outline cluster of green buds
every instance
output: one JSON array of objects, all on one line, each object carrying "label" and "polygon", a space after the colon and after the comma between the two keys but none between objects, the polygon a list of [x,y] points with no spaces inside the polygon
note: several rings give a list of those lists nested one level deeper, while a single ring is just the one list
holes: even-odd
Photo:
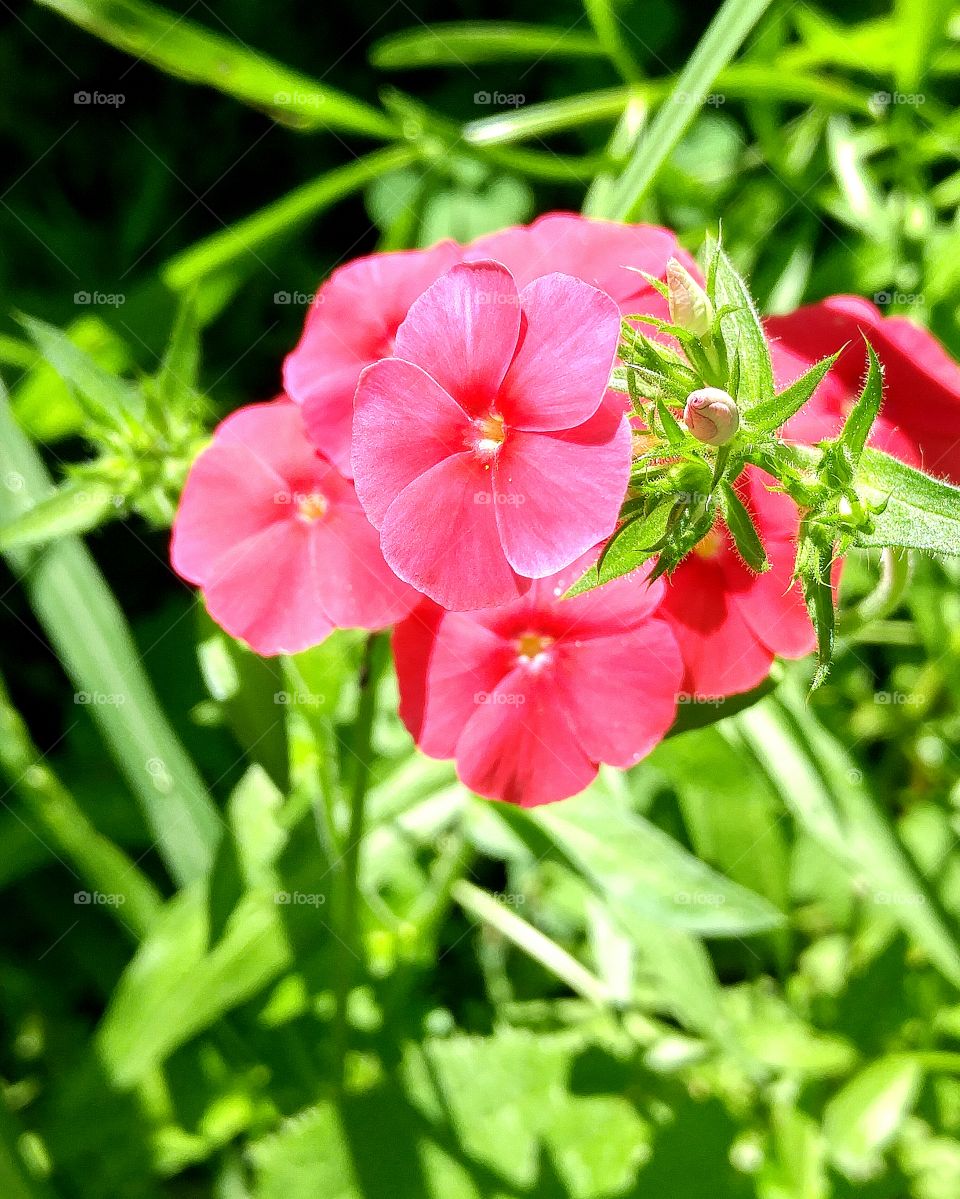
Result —
[{"label": "cluster of green buds", "polygon": [[707,248],[704,286],[675,258],[668,264],[665,281],[644,275],[667,301],[669,320],[641,314],[624,319],[619,359],[611,385],[628,394],[634,417],[634,457],[630,487],[618,527],[598,561],[567,593],[576,595],[626,574],[652,559],[651,578],[670,573],[722,521],[746,567],[759,573],[770,568],[766,550],[751,513],[743,501],[738,481],[748,466],[761,469],[771,490],[787,493],[797,504],[799,516],[795,570],[819,639],[819,665],[814,686],[826,677],[834,647],[836,618],[833,579],[835,561],[852,547],[896,546],[929,550],[944,548],[944,518],[951,522],[952,553],[960,520],[960,491],[866,446],[882,400],[882,368],[868,343],[868,375],[839,435],[813,446],[784,440],[782,427],[809,402],[843,350],[818,362],[782,391],[776,389],[768,342],[751,294],[718,242]]},{"label": "cluster of green buds", "polygon": [[66,468],[66,477],[50,495],[0,531],[0,550],[37,546],[66,534],[87,532],[115,519],[135,514],[153,528],[169,527],[190,465],[207,439],[204,429],[209,413],[206,397],[198,390],[198,325],[191,305],[184,304],[172,333],[169,345],[157,372],[132,382],[109,373],[61,331],[38,320],[23,318],[24,327],[45,359],[53,364],[68,384],[84,415],[84,434],[95,454]]}]

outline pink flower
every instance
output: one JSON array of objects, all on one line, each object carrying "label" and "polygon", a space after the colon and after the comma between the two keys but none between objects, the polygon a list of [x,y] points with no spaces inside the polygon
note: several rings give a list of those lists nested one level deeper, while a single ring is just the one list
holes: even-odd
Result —
[{"label": "pink flower", "polygon": [[771,564],[771,570],[759,575],[745,567],[725,527],[719,522],[670,577],[662,610],[678,641],[686,668],[683,690],[694,698],[704,700],[750,690],[765,679],[775,656],[799,659],[815,648],[815,636],[799,585],[792,582],[799,517],[792,499],[765,489],[765,476],[751,467],[741,483],[741,497],[753,514]]},{"label": "pink flower", "polygon": [[556,573],[613,531],[627,484],[631,450],[628,424],[619,410],[602,405],[618,342],[619,312],[608,296],[587,284],[559,273],[541,277],[519,292],[510,271],[491,261],[454,266],[415,302],[396,336],[396,355],[364,370],[355,397],[353,464],[358,495],[370,520],[380,531],[384,558],[399,576],[447,609],[481,608],[515,599],[534,579]]},{"label": "pink flower", "polygon": [[433,757],[456,758],[458,775],[467,786],[484,796],[531,806],[571,796],[591,783],[601,761],[623,768],[634,765],[660,741],[674,720],[682,670],[680,656],[669,626],[656,614],[664,584],[647,585],[638,574],[567,601],[558,598],[588,565],[593,553],[552,578],[535,582],[525,596],[497,608],[468,613],[449,613],[427,602],[396,627],[394,645],[401,696],[400,714],[422,751]]},{"label": "pink flower", "polygon": [[390,572],[379,550],[377,534],[364,515],[351,484],[307,443],[299,408],[283,399],[240,409],[218,425],[212,444],[199,455],[189,474],[173,526],[171,560],[179,575],[202,589],[210,615],[232,636],[245,640],[258,654],[295,653],[321,641],[336,627],[383,628],[407,613],[420,598]]},{"label": "pink flower", "polygon": [[702,279],[699,270],[689,255],[679,247],[675,234],[666,229],[646,224],[633,225],[590,219],[576,214],[552,213],[541,217],[528,226],[520,226],[482,237],[466,248],[465,256],[468,260],[486,258],[498,261],[509,268],[520,288],[547,273],[559,272],[579,278],[605,292],[617,303],[623,315],[642,313],[669,319],[667,301],[645,280],[641,270],[662,279],[671,256],[680,260],[697,279]]},{"label": "pink flower", "polygon": [[392,354],[397,330],[415,298],[462,256],[458,245],[447,240],[429,249],[370,255],[351,262],[336,270],[318,292],[309,311],[300,342],[286,358],[282,374],[286,393],[302,406],[308,435],[315,445],[347,476],[352,474],[350,451],[354,393],[361,370],[371,363]]},{"label": "pink flower", "polygon": [[318,292],[308,314],[300,342],[285,360],[283,377],[286,393],[303,407],[308,434],[315,446],[348,476],[352,472],[350,446],[354,392],[362,368],[392,354],[397,331],[415,298],[460,259],[502,261],[521,287],[545,275],[558,272],[580,278],[607,292],[626,314],[641,312],[667,318],[667,304],[634,267],[662,277],[671,256],[681,258],[696,274],[696,268],[669,231],[651,226],[595,221],[574,214],[554,213],[540,218],[531,225],[512,228],[483,238],[463,249],[449,240],[426,250],[376,254],[356,260],[336,270]]},{"label": "pink flower", "polygon": [[859,297],[838,295],[785,316],[769,318],[766,323],[771,340],[778,385],[790,383],[813,362],[848,345],[816,395],[815,402],[791,421],[787,432],[796,439],[813,442],[836,434],[859,391],[866,371],[865,336],[873,346],[885,369],[884,403],[869,443],[915,466],[960,484],[960,369],[931,334],[904,317],[883,317],[874,305]]}]

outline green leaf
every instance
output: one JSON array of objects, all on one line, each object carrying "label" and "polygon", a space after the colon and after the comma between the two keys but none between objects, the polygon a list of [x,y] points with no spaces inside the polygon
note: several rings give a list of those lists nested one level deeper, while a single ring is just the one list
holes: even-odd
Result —
[{"label": "green leaf", "polygon": [[617,918],[628,926],[633,918],[707,936],[744,936],[781,926],[784,916],[766,900],[716,873],[655,826],[591,791],[579,797],[531,811],[500,805],[496,810],[501,819],[536,852],[552,852],[612,905]]},{"label": "green leaf", "polygon": [[689,731],[715,724],[752,706],[774,691],[780,680],[782,672],[779,666],[775,663],[768,678],[751,690],[730,696],[702,697],[682,695],[675,720],[666,736],[670,738]]},{"label": "green leaf", "polygon": [[122,428],[126,418],[140,419],[144,410],[143,398],[138,388],[122,380],[99,365],[92,356],[80,348],[61,330],[42,321],[22,315],[20,321],[42,355],[68,384],[90,419],[108,429]]},{"label": "green leaf", "polygon": [[882,370],[876,355],[870,343],[866,342],[868,357],[868,373],[861,393],[846,419],[838,440],[854,465],[859,461],[876,418],[879,413],[882,401]]},{"label": "green leaf", "polygon": [[601,211],[594,209],[593,215],[631,222],[639,217],[644,201],[673,150],[701,111],[700,105],[691,102],[690,97],[706,97],[721,70],[730,62],[770,4],[772,0],[726,0],[717,12],[677,80],[673,92],[657,113],[644,135],[640,137],[620,178],[604,197]]},{"label": "green leaf", "polygon": [[[348,1094],[339,1105],[328,1100],[283,1123],[278,1132],[255,1143],[250,1154],[254,1176],[253,1199],[472,1199],[482,1196],[564,1196],[593,1199],[636,1193],[636,1174],[648,1155],[650,1130],[631,1099],[621,1093],[623,1066],[603,1042],[569,1031],[539,1034],[504,1027],[488,1037],[457,1035],[404,1045],[397,1075],[362,1094]],[[590,1069],[588,1086],[579,1078],[581,1065]],[[357,1146],[376,1147],[376,1152],[356,1152]]]},{"label": "green leaf", "polygon": [[819,547],[808,538],[802,537],[797,555],[796,576],[800,581],[806,606],[817,636],[818,667],[810,690],[815,690],[825,681],[832,661],[836,635],[836,615],[835,598],[832,581],[833,552]]},{"label": "green leaf", "polygon": [[626,88],[612,88],[515,108],[470,122],[464,127],[464,138],[470,144],[478,146],[506,144],[586,126],[617,118],[629,98]]},{"label": "green leaf", "polygon": [[858,533],[856,544],[867,547],[897,546],[946,555],[960,555],[960,489],[947,482],[926,475],[878,450],[868,447],[863,452],[854,480],[854,486],[861,499],[882,510],[873,514],[872,529]]},{"label": "green leaf", "polygon": [[195,416],[199,400],[198,389],[200,358],[200,327],[197,306],[193,294],[188,293],[180,296],[175,323],[155,381],[156,392],[161,404]]},{"label": "green leaf", "polygon": [[830,1154],[837,1166],[851,1179],[864,1179],[877,1171],[879,1156],[898,1133],[917,1101],[923,1077],[921,1069],[915,1059],[905,1054],[891,1054],[872,1062],[850,1080],[826,1105],[823,1126]]},{"label": "green leaf", "polygon": [[674,506],[673,500],[660,505],[647,515],[630,520],[615,533],[596,564],[588,569],[581,578],[570,587],[563,598],[570,598],[582,594],[634,571],[652,556],[657,545],[666,533],[670,516]]},{"label": "green leaf", "polygon": [[210,275],[241,260],[263,264],[258,254],[265,246],[288,236],[305,223],[341,199],[364,187],[384,173],[406,166],[418,156],[416,150],[408,146],[393,146],[372,153],[331,171],[295,189],[287,195],[225,229],[221,230],[172,258],[161,269],[161,278],[173,291],[184,291],[196,285]]},{"label": "green leaf", "polygon": [[752,431],[771,432],[781,427],[811,399],[817,388],[832,368],[843,351],[844,347],[834,354],[817,362],[774,398],[754,405],[745,416],[745,423]]},{"label": "green leaf", "polygon": [[502,902],[465,880],[460,878],[451,888],[451,895],[472,918],[489,926],[584,998],[600,1007],[609,1004],[611,997],[602,983],[564,949]]},{"label": "green leaf", "polygon": [[164,8],[139,0],[38,0],[44,5],[106,42],[174,76],[196,83],[205,84],[305,129],[327,128],[333,131],[389,139],[395,132],[390,120],[374,108],[315,79],[295,71],[229,37],[225,37]]},{"label": "green leaf", "polygon": [[720,502],[724,520],[732,536],[739,555],[750,570],[759,573],[768,570],[770,566],[762,543],[751,516],[732,486],[723,480],[718,487]]},{"label": "green leaf", "polygon": [[876,902],[917,942],[940,972],[956,986],[960,986],[960,937],[954,921],[944,914],[942,906],[864,782],[863,773],[841,744],[817,721],[795,686],[783,685],[776,696],[734,718],[733,724],[751,751],[750,768],[761,771],[776,786],[783,802],[812,837],[842,864]]},{"label": "green leaf", "polygon": [[96,1036],[96,1049],[110,1077],[122,1088],[134,1085],[178,1048],[221,1018],[226,1012],[255,996],[291,964],[291,953],[273,888],[248,891],[231,914],[220,939],[212,945],[206,888],[198,882],[178,894],[163,909],[118,983]]},{"label": "green leaf", "polygon": [[[122,611],[82,542],[66,536],[42,550],[11,550],[6,557],[26,592],[39,621],[78,693],[114,698],[113,702],[93,702],[89,710],[126,781],[142,806],[147,823],[174,880],[183,883],[201,875],[210,866],[221,828],[220,818],[203,781],[165,717],[153,691]],[[0,391],[0,481],[0,521],[10,522],[50,492],[50,481],[36,451],[15,424],[4,395]]]},{"label": "green leaf", "polygon": [[760,318],[748,287],[718,242],[714,262],[714,286],[713,301],[716,310],[729,309],[719,320],[731,370],[736,356],[740,358],[740,376],[735,398],[742,417],[749,419],[748,413],[755,405],[771,399],[775,393],[773,371],[769,347]]},{"label": "green leaf", "polygon": [[540,61],[551,58],[603,58],[604,50],[593,35],[560,27],[504,22],[455,22],[424,25],[392,34],[375,42],[370,51],[370,61],[375,67],[386,70],[444,66],[460,67],[507,61]]},{"label": "green leaf", "polygon": [[37,546],[60,537],[88,532],[104,523],[104,518],[117,515],[114,493],[106,484],[67,482],[13,521],[0,527],[0,553]]}]

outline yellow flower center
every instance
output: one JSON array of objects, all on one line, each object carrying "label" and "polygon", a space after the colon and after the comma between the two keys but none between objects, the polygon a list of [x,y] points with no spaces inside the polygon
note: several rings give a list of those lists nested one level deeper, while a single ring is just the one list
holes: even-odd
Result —
[{"label": "yellow flower center", "polygon": [[323,518],[329,507],[328,499],[318,491],[298,498],[297,505],[297,515],[299,519],[307,523],[313,523]]},{"label": "yellow flower center", "polygon": [[720,554],[723,548],[723,536],[715,529],[711,529],[694,548],[693,552],[703,559],[710,560],[716,559]]},{"label": "yellow flower center", "polygon": [[516,639],[516,647],[519,656],[532,660],[547,650],[555,642],[553,637],[533,632],[527,632]]},{"label": "yellow flower center", "polygon": [[497,412],[491,414],[474,422],[477,435],[474,444],[475,451],[482,456],[490,456],[496,454],[504,442],[506,435],[506,431],[503,419]]}]

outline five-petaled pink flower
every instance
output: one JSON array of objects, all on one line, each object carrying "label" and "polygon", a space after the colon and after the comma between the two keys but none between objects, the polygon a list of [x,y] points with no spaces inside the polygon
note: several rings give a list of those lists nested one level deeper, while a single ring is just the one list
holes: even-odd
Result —
[{"label": "five-petaled pink flower", "polygon": [[422,751],[433,757],[455,758],[460,779],[477,793],[528,807],[572,796],[592,782],[602,761],[622,768],[634,765],[660,741],[674,720],[682,672],[680,655],[669,625],[657,614],[664,584],[647,585],[638,574],[569,600],[558,599],[595,556],[594,552],[554,577],[535,582],[525,596],[496,608],[466,613],[448,613],[428,602],[413,612],[394,632],[394,648],[401,694],[401,716]]},{"label": "five-petaled pink flower", "polygon": [[445,271],[461,259],[461,249],[452,241],[444,241],[428,249],[375,254],[352,261],[337,269],[314,297],[300,341],[284,362],[283,377],[285,392],[302,406],[307,432],[314,445],[346,475],[352,475],[350,452],[354,393],[362,368],[393,353],[395,334],[414,300]]},{"label": "five-petaled pink flower", "polygon": [[799,517],[795,503],[785,495],[768,491],[763,482],[774,483],[755,468],[749,468],[737,488],[753,515],[772,568],[759,575],[744,565],[725,526],[720,521],[670,576],[662,609],[680,646],[685,666],[683,691],[693,699],[703,701],[749,690],[766,678],[775,656],[799,658],[812,651],[816,641],[799,584],[792,581]]},{"label": "five-petaled pink flower", "polygon": [[811,443],[836,434],[859,391],[866,369],[865,338],[871,343],[884,367],[884,404],[870,435],[870,444],[922,470],[960,485],[960,369],[931,333],[904,317],[884,317],[871,302],[856,296],[836,296],[786,315],[767,319],[778,384],[784,387],[815,361],[846,347],[813,399],[787,426],[789,436]]},{"label": "five-petaled pink flower", "polygon": [[373,254],[348,263],[337,269],[318,291],[311,305],[299,343],[286,359],[283,373],[285,392],[303,408],[309,438],[345,474],[352,475],[350,448],[354,392],[362,368],[393,353],[396,333],[416,297],[459,260],[498,260],[510,270],[520,288],[546,274],[560,272],[582,279],[610,295],[625,315],[640,313],[668,318],[667,304],[640,272],[662,277],[669,258],[679,258],[696,274],[697,268],[669,230],[649,225],[629,225],[590,219],[571,213],[550,213],[525,226],[517,226],[483,237],[463,248],[448,240],[427,249]]},{"label": "five-petaled pink flower", "polygon": [[358,495],[370,520],[380,531],[383,556],[398,575],[445,608],[462,611],[506,602],[525,592],[530,580],[558,572],[613,531],[628,480],[631,449],[628,423],[619,408],[603,403],[619,337],[620,315],[611,298],[591,285],[559,273],[540,277],[519,292],[510,272],[495,262],[455,265],[415,302],[397,332],[394,355],[367,368],[361,376],[355,399],[353,465]]},{"label": "five-petaled pink flower", "polygon": [[351,483],[315,451],[306,438],[299,408],[285,399],[243,407],[224,420],[190,471],[173,527],[171,561],[180,575],[202,589],[210,615],[228,632],[264,655],[298,652],[322,641],[335,627],[384,628],[407,613],[420,598],[388,569],[380,552],[377,534],[365,517]]}]

